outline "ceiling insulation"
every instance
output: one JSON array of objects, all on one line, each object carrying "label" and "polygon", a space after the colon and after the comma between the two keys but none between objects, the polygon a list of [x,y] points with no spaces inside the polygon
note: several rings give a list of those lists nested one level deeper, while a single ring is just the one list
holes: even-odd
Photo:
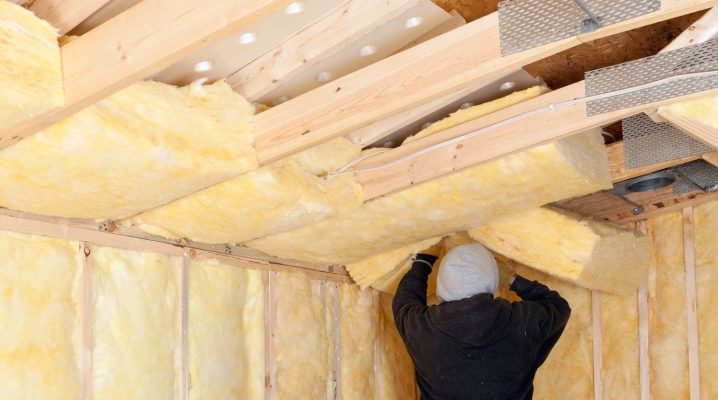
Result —
[{"label": "ceiling insulation", "polygon": [[179,88],[155,82],[139,82],[0,152],[0,206],[38,214],[64,217],[102,219],[127,217],[174,200],[256,168],[251,121],[253,111],[252,106],[221,81],[212,85]]},{"label": "ceiling insulation", "polygon": [[125,221],[125,224],[134,225],[147,232],[174,239],[185,238],[204,243],[230,243],[241,242],[298,228],[337,214],[348,212],[360,206],[362,201],[361,188],[349,175],[326,181],[320,176],[337,169],[360,155],[361,148],[340,137],[271,165],[270,165],[199,192]]},{"label": "ceiling insulation", "polygon": [[498,159],[371,201],[351,213],[327,219],[315,225],[249,242],[248,246],[272,255],[304,261],[339,264],[352,262],[417,241],[478,226],[500,217],[533,208],[554,201],[597,191],[611,186],[605,148],[600,133],[594,130]]},{"label": "ceiling insulation", "polygon": [[667,105],[659,108],[659,112],[665,111],[678,116],[687,118],[703,125],[709,128],[718,129],[718,96],[711,96]]},{"label": "ceiling insulation", "polygon": [[650,238],[629,229],[587,219],[552,208],[543,207],[516,214],[498,221],[469,230],[469,235],[492,250],[523,264],[583,287],[618,294],[630,294],[636,291],[640,280],[645,274],[647,267],[651,261],[652,247]]},{"label": "ceiling insulation", "polygon": [[0,130],[11,128],[36,116],[42,115],[64,103],[60,54],[56,30],[43,20],[38,19],[30,12],[19,6],[6,2],[0,1],[0,88],[0,105]]}]

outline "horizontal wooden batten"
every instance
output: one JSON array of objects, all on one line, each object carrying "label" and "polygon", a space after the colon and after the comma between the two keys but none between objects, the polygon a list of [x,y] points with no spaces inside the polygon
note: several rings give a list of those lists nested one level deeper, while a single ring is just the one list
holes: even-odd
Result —
[{"label": "horizontal wooden batten", "polygon": [[579,36],[569,38],[505,57],[501,56],[498,15],[494,13],[304,94],[259,115],[256,121],[258,158],[262,164],[270,163],[338,136],[342,136],[373,122],[452,93],[465,87],[499,77],[530,63],[575,46],[581,43],[714,6],[718,1],[692,0],[662,0],[661,10]]},{"label": "horizontal wooden batten", "polygon": [[144,0],[89,32],[61,47],[65,96],[65,105],[42,116],[0,133],[0,148],[6,147],[116,92],[165,68],[204,46],[223,38],[261,18],[286,6],[292,0],[238,0],[234,1],[170,0]]},{"label": "horizontal wooden batten", "polygon": [[112,0],[35,0],[29,8],[39,17],[47,21],[58,30],[63,36]]}]

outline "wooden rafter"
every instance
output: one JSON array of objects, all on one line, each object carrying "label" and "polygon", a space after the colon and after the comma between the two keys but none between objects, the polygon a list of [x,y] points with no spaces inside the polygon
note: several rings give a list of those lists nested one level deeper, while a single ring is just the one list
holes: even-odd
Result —
[{"label": "wooden rafter", "polygon": [[688,118],[678,115],[666,110],[658,110],[657,114],[661,118],[695,139],[700,141],[709,146],[718,149],[718,130]]},{"label": "wooden rafter", "polygon": [[464,87],[497,77],[526,64],[577,45],[583,41],[595,39],[710,7],[718,2],[702,0],[664,0],[659,11],[600,29],[594,32],[562,40],[506,57],[501,57],[498,17],[496,13],[492,14],[307,93],[259,115],[256,121],[258,157],[262,164],[267,164],[379,120],[451,93]]},{"label": "wooden rafter", "polygon": [[208,1],[196,0],[179,1],[171,0],[145,0],[61,48],[66,105],[47,114],[0,133],[0,148],[10,145],[15,141],[27,137],[139,80],[159,71],[204,46],[225,37],[247,25],[285,6],[291,0],[262,0]]},{"label": "wooden rafter", "polygon": [[227,81],[236,91],[252,101],[257,100],[283,84],[299,76],[350,43],[390,21],[417,4],[417,0],[393,0],[374,3],[361,0],[351,0],[338,9],[308,28],[302,31],[273,50],[267,53],[228,77]]},{"label": "wooden rafter", "polygon": [[37,16],[47,21],[57,29],[62,36],[74,28],[91,15],[111,1],[109,0],[35,0],[30,7],[30,8]]}]

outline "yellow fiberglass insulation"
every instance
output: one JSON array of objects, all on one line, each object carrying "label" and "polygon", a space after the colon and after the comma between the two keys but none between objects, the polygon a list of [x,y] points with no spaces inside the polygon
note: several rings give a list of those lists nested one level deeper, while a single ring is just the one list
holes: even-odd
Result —
[{"label": "yellow fiberglass insulation", "polygon": [[0,152],[0,206],[40,214],[67,217],[102,219],[127,217],[171,201],[256,168],[251,122],[252,106],[222,81],[208,86],[197,85],[179,88],[155,82],[139,82]]},{"label": "yellow fiberglass insulation", "polygon": [[38,18],[28,10],[9,2],[0,0],[0,89],[0,131],[6,130],[60,106],[64,103],[64,98],[60,52],[56,30],[45,21]]},{"label": "yellow fiberglass insulation", "polygon": [[389,399],[393,400],[406,399],[415,399],[417,390],[413,363],[399,334],[394,322],[391,303],[393,296],[382,293],[380,297],[380,310],[381,316],[379,321],[381,326],[380,331],[380,358],[377,372],[379,399]]},{"label": "yellow fiberglass insulation", "polygon": [[696,207],[694,216],[696,263],[696,275],[699,334],[700,370],[701,399],[713,399],[718,398],[718,382],[715,378],[715,371],[718,371],[718,330],[714,327],[718,319],[718,274],[718,202],[714,201]]},{"label": "yellow fiberglass insulation", "polygon": [[611,186],[605,147],[599,132],[595,130],[536,147],[495,160],[376,199],[349,213],[326,219],[314,225],[248,242],[248,246],[275,256],[312,262],[344,264],[355,262],[376,254],[426,239],[468,229],[488,223],[500,217],[527,210],[555,201],[594,192]]},{"label": "yellow fiberglass insulation", "polygon": [[631,295],[621,296],[604,293],[600,293],[601,311],[601,319],[602,367],[601,371],[602,385],[605,399],[640,400],[639,337],[639,324],[637,291]]},{"label": "yellow fiberglass insulation", "polygon": [[194,261],[190,264],[188,328],[190,389],[189,399],[218,399],[255,400],[264,399],[265,383],[265,324],[263,271],[222,264],[215,260],[203,261]]},{"label": "yellow fiberglass insulation", "polygon": [[710,97],[704,97],[673,104],[666,105],[659,108],[659,111],[666,111],[678,116],[685,117],[700,123],[706,126],[714,129],[718,129],[718,119],[715,117],[718,112],[718,96],[712,96]]},{"label": "yellow fiberglass insulation", "polygon": [[651,239],[632,230],[583,217],[554,208],[541,207],[522,212],[470,230],[470,236],[490,249],[525,265],[586,288],[627,295],[637,291],[639,281],[644,277],[653,252]]},{"label": "yellow fiberglass insulation", "polygon": [[[534,398],[541,399],[567,400],[572,399],[588,399],[593,398],[593,344],[591,291],[556,279],[533,269],[518,265],[516,272],[528,279],[538,281],[559,292],[568,302],[572,310],[571,316],[560,339],[551,352],[545,362],[539,369],[534,380]],[[507,298],[512,301],[518,300],[518,296],[511,291]],[[504,294],[509,292],[504,288]]]},{"label": "yellow fiberglass insulation", "polygon": [[348,174],[329,181],[321,177],[358,157],[361,149],[344,138],[335,139],[286,159],[201,191],[197,193],[141,214],[127,221],[147,232],[170,238],[186,238],[203,243],[237,243],[294,229],[317,222],[325,218],[357,208],[362,203],[361,188]]},{"label": "yellow fiberglass insulation", "polygon": [[93,248],[91,255],[94,285],[93,332],[93,399],[148,399],[161,400],[174,398],[175,384],[175,352],[177,344],[177,292],[174,263],[170,257],[152,253],[145,253],[109,248]]},{"label": "yellow fiberglass insulation", "polygon": [[42,399],[72,400],[80,398],[81,388],[79,368],[79,299],[81,290],[79,282],[82,259],[76,242],[72,242],[0,232],[0,354],[0,398],[21,400]]},{"label": "yellow fiberglass insulation", "polygon": [[656,265],[650,267],[648,276],[649,302],[649,330],[650,388],[651,398],[656,400],[685,399],[689,398],[687,313],[682,218],[681,213],[672,213],[648,220],[649,233],[653,236],[656,253]]},{"label": "yellow fiberglass insulation", "polygon": [[291,272],[274,272],[276,285],[276,317],[274,335],[274,344],[276,355],[276,399],[325,399],[333,390],[333,378],[335,358],[334,315],[336,286],[329,283],[310,279],[306,274]]},{"label": "yellow fiberglass insulation", "polygon": [[374,293],[370,291],[361,291],[355,285],[345,284],[339,287],[340,305],[340,358],[340,400],[369,399],[375,399],[375,349],[377,334],[378,304],[374,304]]}]

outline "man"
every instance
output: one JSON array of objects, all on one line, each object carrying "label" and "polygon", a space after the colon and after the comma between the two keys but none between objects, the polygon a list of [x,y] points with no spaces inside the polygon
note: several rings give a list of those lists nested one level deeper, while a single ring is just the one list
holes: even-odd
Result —
[{"label": "man", "polygon": [[537,282],[514,275],[511,279],[511,289],[521,297],[522,301],[512,303],[502,298],[493,298],[499,281],[496,260],[488,250],[479,244],[457,246],[444,257],[437,278],[437,295],[442,302],[434,306],[427,306],[427,281],[438,254],[436,247],[417,255],[411,269],[400,282],[393,303],[393,313],[398,330],[413,360],[422,400],[504,399],[519,400],[532,399],[534,375],[562,334],[570,314],[569,305],[558,293]]}]

